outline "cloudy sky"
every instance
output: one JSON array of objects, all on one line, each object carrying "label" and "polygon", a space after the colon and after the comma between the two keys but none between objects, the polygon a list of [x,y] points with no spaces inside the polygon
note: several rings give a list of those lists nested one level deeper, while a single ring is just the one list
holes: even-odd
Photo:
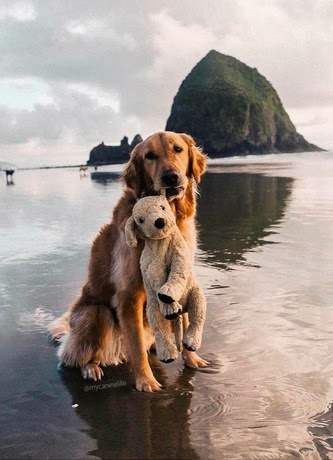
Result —
[{"label": "cloudy sky", "polygon": [[117,143],[125,134],[131,138],[138,132],[144,137],[155,131],[164,129],[173,99],[181,82],[197,62],[212,49],[231,55],[257,69],[273,84],[298,130],[310,141],[326,148],[333,148],[333,0],[194,0],[56,0],[0,0],[0,160],[12,161],[20,165],[60,164],[85,161],[91,148],[102,141],[108,144]]}]

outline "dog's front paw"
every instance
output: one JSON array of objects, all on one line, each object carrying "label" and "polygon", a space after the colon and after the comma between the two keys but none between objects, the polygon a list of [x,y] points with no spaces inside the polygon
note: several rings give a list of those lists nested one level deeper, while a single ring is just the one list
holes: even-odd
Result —
[{"label": "dog's front paw", "polygon": [[103,370],[99,367],[99,363],[88,363],[87,365],[83,366],[81,366],[81,373],[83,378],[86,379],[90,379],[95,381],[100,380],[101,380],[104,374]]},{"label": "dog's front paw", "polygon": [[186,368],[187,367],[194,369],[207,367],[209,363],[203,359],[194,352],[189,352],[188,350],[184,349],[182,353],[182,354]]},{"label": "dog's front paw", "polygon": [[143,374],[139,376],[137,376],[135,386],[138,391],[149,392],[161,391],[161,385],[155,378],[152,373],[153,372],[149,372],[149,375],[145,374]]}]

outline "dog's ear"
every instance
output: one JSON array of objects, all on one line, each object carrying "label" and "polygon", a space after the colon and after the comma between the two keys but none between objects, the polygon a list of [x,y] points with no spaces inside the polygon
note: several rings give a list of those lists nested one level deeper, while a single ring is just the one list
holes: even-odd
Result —
[{"label": "dog's ear", "polygon": [[130,159],[126,165],[124,170],[122,174],[122,179],[125,183],[127,187],[133,190],[136,197],[140,197],[143,187],[143,180],[144,182],[143,173],[143,168],[141,160],[139,156],[140,148],[141,143],[137,144],[131,153]]},{"label": "dog's ear", "polygon": [[195,143],[193,138],[186,134],[179,134],[188,145],[189,149],[189,162],[188,171],[187,175],[194,178],[197,183],[200,183],[201,175],[205,172],[206,168],[207,161],[207,157]]},{"label": "dog's ear", "polygon": [[132,247],[136,247],[138,242],[137,240],[136,231],[136,225],[133,216],[129,217],[125,225],[125,238],[128,245]]}]

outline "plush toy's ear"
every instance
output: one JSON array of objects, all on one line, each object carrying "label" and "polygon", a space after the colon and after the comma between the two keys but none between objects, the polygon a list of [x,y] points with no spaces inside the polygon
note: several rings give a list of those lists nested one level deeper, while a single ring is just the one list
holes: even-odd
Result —
[{"label": "plush toy's ear", "polygon": [[186,134],[180,134],[185,141],[188,145],[190,158],[189,159],[189,164],[188,171],[187,175],[194,178],[196,182],[200,183],[201,175],[206,171],[207,156],[203,153],[199,147],[197,147],[192,137]]},{"label": "plush toy's ear", "polygon": [[125,238],[128,245],[132,247],[136,247],[138,242],[135,230],[135,226],[136,226],[133,216],[129,217],[125,225]]}]

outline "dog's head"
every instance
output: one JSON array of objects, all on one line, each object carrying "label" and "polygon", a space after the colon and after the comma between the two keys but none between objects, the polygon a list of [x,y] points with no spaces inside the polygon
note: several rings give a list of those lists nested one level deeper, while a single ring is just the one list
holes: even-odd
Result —
[{"label": "dog's head", "polygon": [[126,185],[133,190],[136,197],[148,195],[164,193],[169,201],[176,199],[182,199],[190,182],[199,182],[201,176],[205,170],[207,158],[195,144],[194,140],[188,134],[179,134],[171,132],[159,132],[152,135],[135,147],[131,154],[130,159],[125,168],[122,177]]},{"label": "dog's head", "polygon": [[132,216],[127,220],[125,228],[125,235],[127,244],[134,247],[137,246],[137,241],[136,232],[138,232],[144,238],[152,239],[156,240],[163,239],[168,236],[172,232],[176,225],[175,217],[167,200],[164,196],[158,195],[160,196],[149,196],[139,199],[133,207]]}]

